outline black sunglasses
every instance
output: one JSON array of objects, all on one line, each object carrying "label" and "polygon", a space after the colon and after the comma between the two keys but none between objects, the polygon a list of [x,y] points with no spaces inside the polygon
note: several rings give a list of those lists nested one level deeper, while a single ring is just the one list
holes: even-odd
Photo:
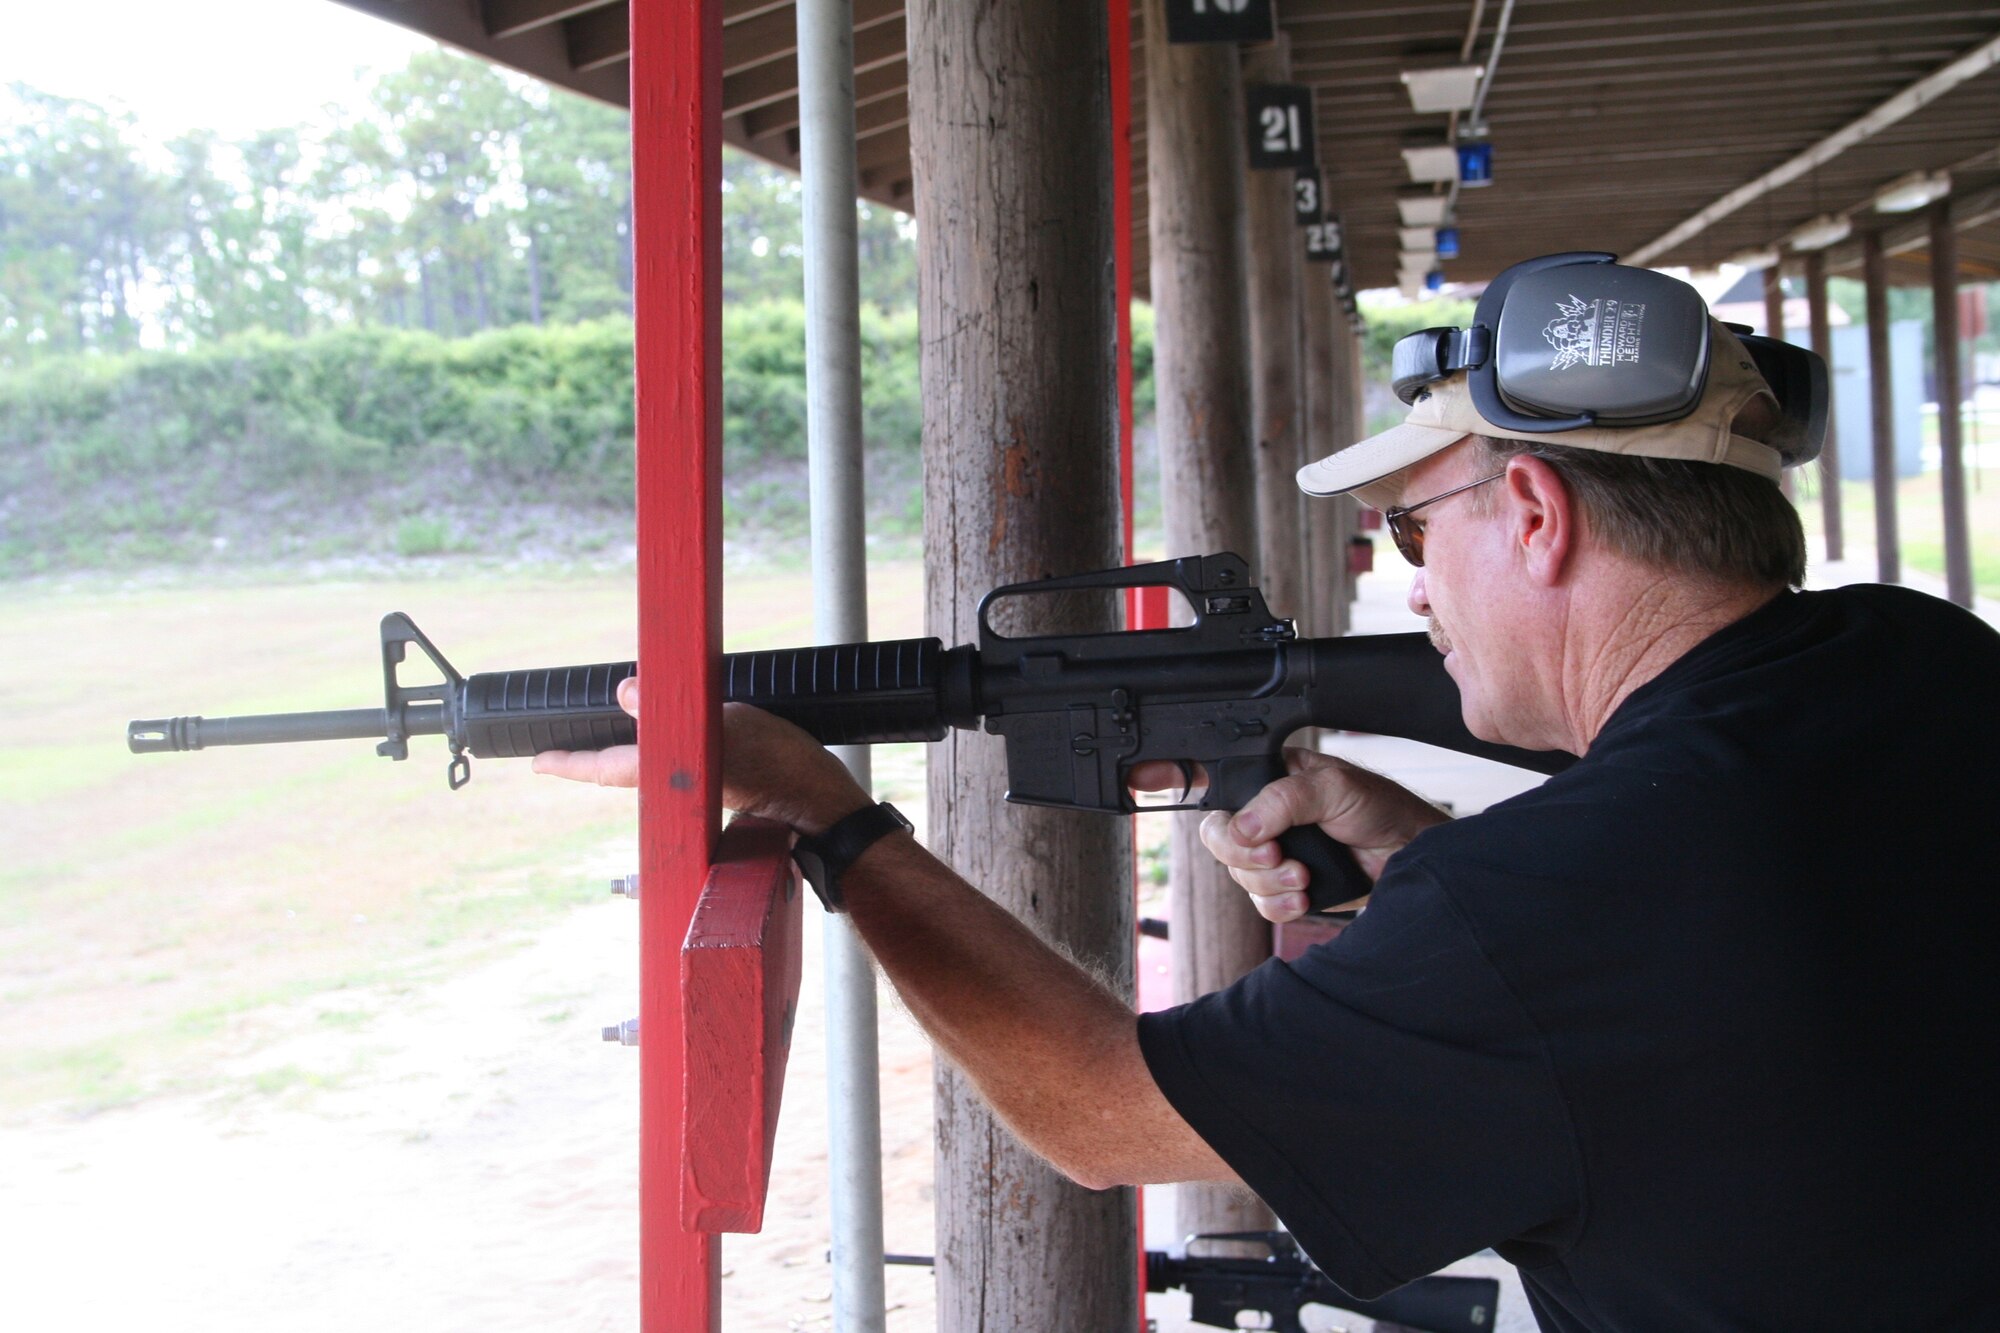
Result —
[{"label": "black sunglasses", "polygon": [[1456,487],[1412,505],[1392,507],[1384,512],[1385,521],[1398,550],[1409,563],[1418,568],[1424,565],[1423,552],[1424,530],[1421,523],[1411,520],[1409,516],[1415,511],[1504,476],[1504,471]]}]

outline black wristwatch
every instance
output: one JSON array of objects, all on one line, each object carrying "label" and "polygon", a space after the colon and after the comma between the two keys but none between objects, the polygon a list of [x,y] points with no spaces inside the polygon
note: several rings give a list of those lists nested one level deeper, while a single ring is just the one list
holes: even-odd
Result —
[{"label": "black wristwatch", "polygon": [[913,825],[889,802],[881,802],[849,814],[819,835],[799,835],[791,855],[828,912],[843,911],[839,879],[856,860],[879,839],[899,831],[913,832]]}]

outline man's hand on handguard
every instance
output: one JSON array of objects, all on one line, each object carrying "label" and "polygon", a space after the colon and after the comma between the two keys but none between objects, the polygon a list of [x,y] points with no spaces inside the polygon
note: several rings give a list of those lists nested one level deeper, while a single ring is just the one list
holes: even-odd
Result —
[{"label": "man's hand on handguard", "polygon": [[[849,813],[870,804],[870,798],[834,756],[800,728],[769,713],[740,704],[723,705],[724,784],[721,803],[730,810],[772,818],[808,834],[818,834]],[[637,787],[639,779],[638,746],[624,745],[597,751],[546,751],[533,757],[533,771],[606,786]],[[617,701],[630,715],[638,717],[639,692],[635,676],[620,683]]]},{"label": "man's hand on handguard", "polygon": [[[1285,858],[1276,839],[1289,828],[1315,822],[1337,841],[1349,847],[1369,879],[1378,878],[1387,860],[1423,830],[1450,818],[1427,801],[1385,777],[1330,755],[1290,746],[1284,752],[1289,775],[1270,784],[1238,812],[1212,811],[1200,822],[1201,841],[1250,895],[1258,914],[1275,923],[1293,920],[1307,914],[1306,871],[1298,861]],[[1163,790],[1181,786],[1179,770],[1173,766],[1148,764],[1134,769],[1131,783],[1140,790]]]}]

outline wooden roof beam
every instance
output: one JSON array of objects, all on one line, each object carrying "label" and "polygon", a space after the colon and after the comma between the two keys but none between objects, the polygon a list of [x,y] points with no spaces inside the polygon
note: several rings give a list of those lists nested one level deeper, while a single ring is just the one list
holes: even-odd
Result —
[{"label": "wooden roof beam", "polygon": [[[789,5],[730,26],[725,31],[725,76],[783,57],[795,57],[797,45],[796,7]],[[852,0],[853,30],[858,33],[891,19],[900,19],[903,11],[903,0]]]},{"label": "wooden roof beam", "polygon": [[[795,96],[797,92],[796,58],[790,53],[724,78],[722,96],[725,116],[733,116]],[[857,77],[870,70],[905,60],[905,24],[900,10],[891,17],[854,34],[854,58]]]},{"label": "wooden roof beam", "polygon": [[612,4],[616,0],[482,0],[481,13],[487,35],[496,38],[510,38]]},{"label": "wooden roof beam", "polygon": [[607,67],[630,57],[630,12],[627,0],[618,0],[613,4],[567,21],[565,27],[567,46],[572,66],[580,73]]},{"label": "wooden roof beam", "polygon": [[1647,264],[1697,236],[1715,222],[1826,163],[1848,149],[1910,115],[1965,82],[1980,75],[2000,64],[2000,36],[1986,41],[1772,170],[1721,197],[1633,253],[1626,262],[1636,265]]},{"label": "wooden roof beam", "polygon": [[[908,68],[906,63],[899,61],[857,74],[854,82],[857,112],[880,101],[891,99],[907,99]],[[757,139],[766,138],[795,129],[799,126],[800,110],[798,98],[795,96],[743,113],[744,130],[749,137]]]}]

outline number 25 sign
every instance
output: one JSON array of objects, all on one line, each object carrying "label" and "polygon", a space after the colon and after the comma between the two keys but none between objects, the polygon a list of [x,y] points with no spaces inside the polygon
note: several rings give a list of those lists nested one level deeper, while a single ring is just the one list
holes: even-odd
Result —
[{"label": "number 25 sign", "polygon": [[1312,92],[1303,85],[1259,85],[1246,89],[1249,142],[1248,165],[1252,168],[1303,169],[1315,165]]}]

